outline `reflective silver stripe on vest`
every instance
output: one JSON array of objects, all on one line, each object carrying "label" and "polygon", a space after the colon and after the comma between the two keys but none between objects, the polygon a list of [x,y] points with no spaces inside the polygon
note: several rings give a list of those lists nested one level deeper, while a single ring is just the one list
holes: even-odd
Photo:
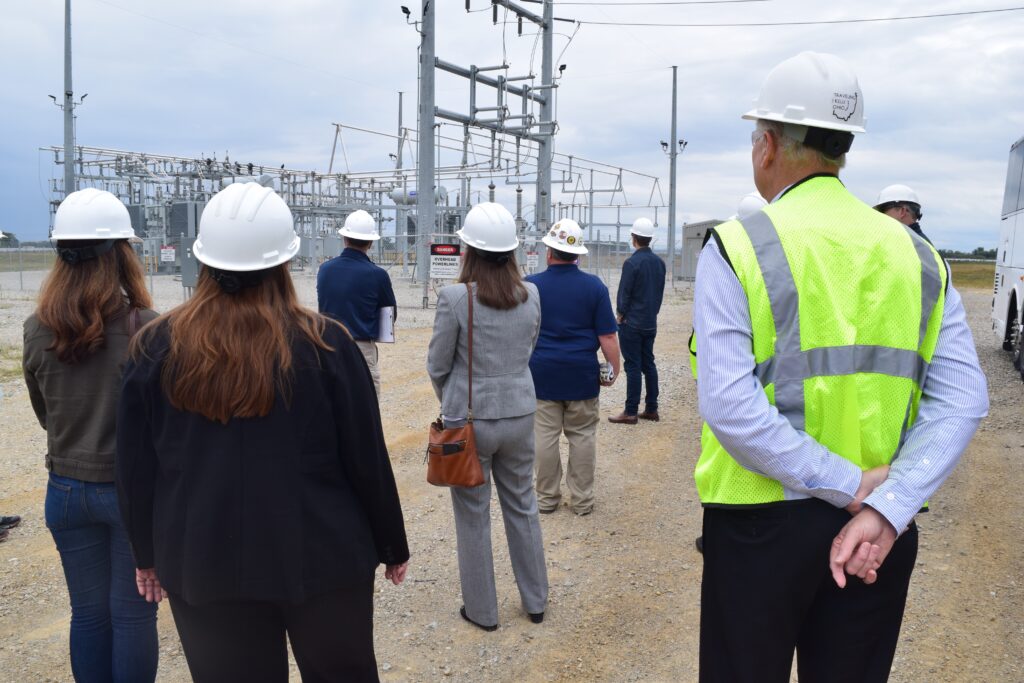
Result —
[{"label": "reflective silver stripe on vest", "polygon": [[[930,247],[923,238],[912,230],[909,226],[905,226],[920,260],[922,267],[921,292],[922,296],[921,305],[922,314],[919,331],[919,350],[923,345],[928,327],[928,322],[935,307],[942,289],[941,274],[933,256]],[[907,405],[896,452],[898,453],[904,442],[909,428],[909,422],[915,394],[912,392]],[[918,387],[923,387],[928,368],[925,364],[923,375],[918,383]]]},{"label": "reflective silver stripe on vest", "polygon": [[864,345],[852,345],[836,347],[821,347],[794,354],[778,354],[757,365],[755,374],[763,385],[781,382],[795,382],[814,377],[847,375],[862,373],[875,373],[911,379],[920,387],[923,383],[928,365],[916,351],[889,347]]},{"label": "reflective silver stripe on vest", "polygon": [[[763,386],[775,384],[775,406],[795,429],[803,430],[805,425],[804,380],[814,377],[872,373],[910,379],[922,388],[928,371],[928,364],[919,353],[928,329],[928,321],[937,303],[942,287],[941,275],[930,248],[924,240],[911,233],[912,241],[922,265],[922,307],[918,349],[912,350],[878,346],[857,345],[815,348],[804,352],[801,348],[799,322],[799,296],[789,263],[774,225],[763,211],[740,221],[751,242],[764,280],[776,330],[775,354],[755,367],[755,374]],[[901,445],[907,428],[914,392],[911,393],[900,439]]]},{"label": "reflective silver stripe on vest", "polygon": [[906,230],[909,235],[922,265],[922,280],[921,284],[922,306],[922,316],[920,326],[918,347],[922,346],[927,333],[928,323],[934,308],[937,304],[942,287],[941,275],[931,249],[927,242],[910,228],[906,226]]},{"label": "reflective silver stripe on vest", "polygon": [[[789,357],[801,354],[798,296],[796,285],[786,256],[775,227],[771,220],[764,212],[760,211],[740,222],[751,242],[764,280],[773,316],[776,332],[775,354]],[[789,420],[795,429],[803,430],[805,422],[803,377],[786,377],[775,382],[775,404],[780,413]]]}]

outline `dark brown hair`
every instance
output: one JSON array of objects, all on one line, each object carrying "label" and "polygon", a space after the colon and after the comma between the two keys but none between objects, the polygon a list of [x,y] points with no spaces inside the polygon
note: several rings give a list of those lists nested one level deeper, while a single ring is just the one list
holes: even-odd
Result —
[{"label": "dark brown hair", "polygon": [[580,257],[580,255],[574,254],[549,247],[552,257],[559,262],[568,263],[576,262]]},{"label": "dark brown hair", "polygon": [[641,248],[649,247],[653,238],[651,237],[644,237],[634,234],[632,234],[633,239],[635,240],[638,247]]},{"label": "dark brown hair", "polygon": [[226,424],[231,418],[262,417],[269,414],[279,393],[287,403],[290,397],[293,341],[298,337],[325,351],[334,351],[323,339],[326,326],[340,324],[300,306],[286,263],[266,271],[259,283],[228,294],[213,278],[208,268],[202,268],[193,298],[144,327],[132,347],[132,356],[138,358],[155,330],[165,324],[170,346],[161,373],[161,383],[171,404],[178,409],[198,413],[209,419]]},{"label": "dark brown hair", "polygon": [[500,310],[511,309],[527,301],[528,295],[517,266],[514,251],[496,253],[492,252],[481,252],[467,244],[458,282],[463,283],[475,282],[477,286],[476,293],[477,299],[481,304]]},{"label": "dark brown hair", "polygon": [[153,306],[145,286],[144,273],[138,258],[127,240],[117,240],[111,249],[95,258],[82,261],[72,265],[58,258],[41,289],[36,314],[41,324],[53,332],[53,343],[47,350],[54,351],[59,361],[73,365],[86,359],[105,345],[105,326],[113,319],[133,309],[144,309]]},{"label": "dark brown hair", "polygon": [[344,243],[346,247],[351,247],[359,249],[366,249],[372,244],[372,240],[361,240],[348,237],[344,237]]}]

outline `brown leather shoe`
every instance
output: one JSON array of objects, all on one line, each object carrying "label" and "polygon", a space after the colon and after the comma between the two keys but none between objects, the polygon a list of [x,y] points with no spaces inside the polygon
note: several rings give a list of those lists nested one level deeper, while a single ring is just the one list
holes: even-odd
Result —
[{"label": "brown leather shoe", "polygon": [[624,412],[617,416],[613,416],[608,417],[608,421],[615,424],[623,424],[636,425],[638,421],[637,415],[631,415]]},{"label": "brown leather shoe", "polygon": [[660,421],[660,417],[657,411],[645,411],[637,415],[638,419],[654,421]]}]

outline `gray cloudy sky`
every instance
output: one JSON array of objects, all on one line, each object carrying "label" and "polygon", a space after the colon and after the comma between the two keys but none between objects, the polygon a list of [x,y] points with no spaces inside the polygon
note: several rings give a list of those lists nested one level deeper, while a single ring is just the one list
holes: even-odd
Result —
[{"label": "gray cloudy sky", "polygon": [[[679,65],[679,134],[690,143],[679,162],[679,219],[686,222],[731,216],[740,197],[751,190],[749,122],[740,120],[772,65],[803,50],[831,52],[845,58],[859,75],[870,132],[857,138],[842,178],[855,194],[872,203],[880,187],[898,181],[915,187],[924,203],[924,228],[940,248],[995,247],[1009,146],[1024,133],[1024,11],[905,21],[802,26],[697,28],[581,26],[559,62],[568,65],[558,93],[558,150],[660,176],[667,199],[668,163],[658,143],[668,139],[671,65]],[[327,170],[335,121],[392,132],[397,124],[397,90],[406,91],[405,122],[414,126],[417,33],[404,23],[398,0],[256,0],[73,0],[75,92],[90,95],[78,112],[78,144],[183,156],[216,155],[271,165]],[[62,93],[63,7],[62,0],[6,0],[0,30],[0,230],[15,231],[22,239],[45,238],[48,225],[46,181],[58,171],[39,147],[62,143],[62,118],[47,96]],[[850,4],[795,0],[689,5],[600,6],[595,2],[556,3],[556,16],[583,20],[671,23],[743,23],[888,17],[1013,7],[1009,0],[863,0]],[[513,75],[529,73],[534,39],[491,24],[489,10],[466,14],[463,0],[438,0],[438,56],[460,64],[494,65],[505,55]],[[352,170],[387,168],[394,142],[377,136],[345,133],[347,154]],[[438,106],[465,112],[469,100],[465,80],[439,75]],[[564,48],[576,26],[559,22],[556,51]],[[648,186],[628,187],[631,202],[645,204]],[[472,0],[473,9],[487,9],[488,0]],[[404,0],[417,13],[418,0]]]}]

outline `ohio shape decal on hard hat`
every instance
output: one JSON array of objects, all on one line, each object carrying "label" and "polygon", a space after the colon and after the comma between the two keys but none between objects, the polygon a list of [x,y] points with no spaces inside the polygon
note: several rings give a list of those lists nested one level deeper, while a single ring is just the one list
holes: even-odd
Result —
[{"label": "ohio shape decal on hard hat", "polygon": [[858,93],[849,94],[845,93],[833,93],[833,114],[838,120],[849,121],[856,109],[858,98]]},{"label": "ohio shape decal on hard hat", "polygon": [[563,230],[559,232],[558,237],[560,239],[564,241],[566,239],[567,235],[566,231]]}]

